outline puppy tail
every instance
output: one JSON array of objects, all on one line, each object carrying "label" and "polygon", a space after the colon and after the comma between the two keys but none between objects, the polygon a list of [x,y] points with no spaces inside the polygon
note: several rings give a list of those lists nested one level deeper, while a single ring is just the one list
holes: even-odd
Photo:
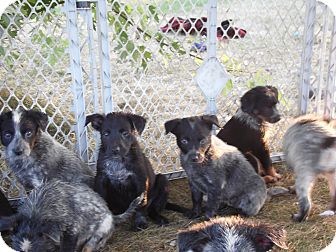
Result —
[{"label": "puppy tail", "polygon": [[165,209],[181,213],[183,213],[183,214],[189,211],[189,209],[178,205],[173,203],[167,202],[165,208]]},{"label": "puppy tail", "polygon": [[145,193],[142,193],[142,194],[131,202],[127,210],[123,213],[118,215],[114,215],[114,221],[116,225],[120,224],[128,220],[143,203],[145,197]]}]

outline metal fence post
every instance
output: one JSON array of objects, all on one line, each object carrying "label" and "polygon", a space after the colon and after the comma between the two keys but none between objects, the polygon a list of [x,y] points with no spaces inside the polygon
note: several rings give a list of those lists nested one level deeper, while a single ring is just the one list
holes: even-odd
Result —
[{"label": "metal fence post", "polygon": [[304,41],[304,45],[303,43],[304,49],[302,54],[301,73],[299,87],[300,88],[299,93],[299,110],[300,114],[306,114],[308,109],[309,95],[310,86],[311,66],[311,62],[313,50],[314,32],[314,25],[316,17],[316,0],[306,0],[306,13],[305,20]]},{"label": "metal fence post", "polygon": [[332,37],[331,46],[330,44],[329,62],[327,80],[326,95],[325,100],[324,115],[328,118],[334,118],[335,114],[335,103],[336,81],[336,16],[334,16],[333,24]]},{"label": "metal fence post", "polygon": [[[216,55],[217,35],[217,0],[209,0],[208,3],[208,21],[207,28],[208,32],[207,39],[208,48],[207,55],[207,59],[216,59]],[[207,101],[207,113],[211,114],[216,115],[217,113],[216,99],[214,97],[210,97]]]},{"label": "metal fence post", "polygon": [[72,90],[74,94],[74,109],[76,124],[75,122],[74,128],[76,135],[76,147],[79,154],[82,159],[86,162],[88,161],[87,144],[87,132],[85,126],[85,111],[84,88],[83,77],[81,65],[80,52],[80,46],[79,35],[77,25],[77,17],[76,0],[68,0],[65,5],[66,9],[67,17],[67,26],[70,44],[69,48],[70,58],[71,71],[73,83],[72,86]]},{"label": "metal fence post", "polygon": [[107,15],[106,0],[98,0],[97,5],[96,11],[97,21],[97,27],[99,47],[100,55],[101,77],[101,82],[103,102],[103,111],[105,114],[113,111],[113,102],[112,98],[111,77],[110,63],[109,48],[108,29],[107,25],[108,25]]}]

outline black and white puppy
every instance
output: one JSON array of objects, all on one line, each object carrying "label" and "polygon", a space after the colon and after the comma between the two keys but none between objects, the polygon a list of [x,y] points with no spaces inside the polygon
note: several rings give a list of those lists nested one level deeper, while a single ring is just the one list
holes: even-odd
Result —
[{"label": "black and white puppy", "polygon": [[94,176],[94,172],[74,153],[53,139],[48,133],[44,132],[48,123],[48,118],[46,114],[35,110],[21,110],[19,111],[11,111],[0,114],[0,127],[1,141],[5,148],[5,158],[8,165],[14,173],[19,182],[27,189],[31,189],[39,186],[44,182],[56,178],[63,181],[72,182],[83,182],[93,187]]},{"label": "black and white puppy", "polygon": [[181,164],[186,172],[189,182],[192,194],[193,207],[190,216],[192,218],[200,216],[201,212],[202,196],[207,194],[207,200],[205,216],[209,218],[214,216],[219,208],[223,205],[229,206],[237,209],[239,213],[250,216],[256,215],[265,203],[266,197],[266,187],[262,178],[258,175],[250,164],[237,148],[225,143],[215,136],[211,135],[212,126],[215,125],[219,127],[217,117],[212,115],[204,115],[194,117],[180,118],[168,121],[165,124],[166,133],[172,133],[176,136],[177,144],[180,149],[180,156]]},{"label": "black and white puppy", "polygon": [[1,190],[0,191],[0,217],[5,216],[9,216],[15,213],[14,212],[14,211],[5,195],[3,194]]},{"label": "black and white puppy", "polygon": [[144,154],[136,138],[136,132],[141,134],[145,128],[146,120],[141,116],[129,113],[115,112],[106,115],[96,114],[87,116],[86,121],[86,125],[90,123],[94,129],[100,132],[101,136],[101,144],[97,164],[97,174],[95,180],[95,189],[107,202],[110,209],[114,214],[118,214],[124,211],[135,198],[145,191],[147,201],[142,207],[137,210],[135,217],[135,228],[139,230],[147,227],[147,215],[158,224],[161,225],[168,223],[168,220],[159,213],[166,207],[168,192],[168,180],[164,175],[160,174],[155,175],[152,167],[148,159]]},{"label": "black and white puppy", "polygon": [[294,170],[295,176],[295,188],[299,201],[299,213],[293,215],[293,220],[301,222],[307,219],[311,208],[311,194],[312,188],[316,179],[319,175],[325,176],[328,181],[331,198],[331,202],[330,210],[323,213],[320,215],[334,215],[336,210],[336,132],[335,128],[336,124],[335,120],[330,121],[311,115],[298,117],[293,125],[289,127],[284,136],[283,144],[286,161],[289,167]]},{"label": "black and white puppy", "polygon": [[178,252],[227,252],[267,252],[275,246],[284,249],[288,249],[286,242],[286,232],[282,229],[278,229],[268,225],[260,224],[256,224],[242,219],[238,217],[223,217],[211,219],[212,220],[192,225],[192,226],[187,229],[179,232],[177,237]]},{"label": "black and white puppy", "polygon": [[275,87],[269,86],[257,86],[244,94],[241,98],[241,107],[219,132],[217,136],[228,144],[235,146],[241,151],[253,166],[258,173],[264,176],[265,183],[267,183],[276,181],[282,177],[277,173],[272,165],[269,148],[266,135],[267,123],[277,123],[280,119],[280,115],[276,107],[278,100],[278,91]]}]

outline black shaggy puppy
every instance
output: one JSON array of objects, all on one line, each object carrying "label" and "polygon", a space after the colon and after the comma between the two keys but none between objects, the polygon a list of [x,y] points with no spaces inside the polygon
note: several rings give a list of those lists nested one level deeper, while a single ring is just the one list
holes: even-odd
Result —
[{"label": "black shaggy puppy", "polygon": [[24,110],[20,110],[5,112],[0,115],[0,126],[1,142],[5,147],[5,159],[7,164],[11,169],[21,184],[27,189],[31,189],[39,187],[42,183],[54,179],[58,179],[62,181],[78,183],[84,183],[93,186],[94,176],[94,172],[76,154],[53,139],[45,130],[48,124],[48,115],[42,112],[34,110]]},{"label": "black shaggy puppy", "polygon": [[241,108],[236,113],[219,132],[216,136],[229,144],[235,146],[242,152],[260,175],[263,175],[266,183],[277,181],[282,176],[278,175],[272,165],[268,143],[266,137],[267,123],[277,123],[280,119],[280,115],[276,107],[278,100],[278,91],[275,87],[269,86],[257,86],[244,94],[241,99]]},{"label": "black shaggy puppy", "polygon": [[288,249],[286,242],[286,232],[282,229],[278,229],[268,225],[256,224],[242,219],[238,217],[229,217],[225,218],[215,218],[208,221],[196,224],[185,230],[179,231],[177,240],[179,252],[218,252],[267,252],[275,246],[284,249]]},{"label": "black shaggy puppy", "polygon": [[95,114],[87,116],[86,121],[86,125],[91,123],[93,128],[101,133],[101,144],[97,164],[97,174],[95,180],[95,189],[107,202],[110,209],[115,215],[125,211],[130,203],[145,190],[147,198],[145,204],[137,210],[135,217],[135,229],[143,229],[147,227],[147,215],[158,224],[161,225],[168,223],[167,219],[160,214],[161,210],[167,207],[168,187],[168,180],[164,175],[160,174],[155,175],[152,167],[148,159],[144,154],[136,138],[136,130],[140,135],[144,130],[146,121],[143,117],[133,114],[118,112],[110,113],[105,116],[100,114]]}]

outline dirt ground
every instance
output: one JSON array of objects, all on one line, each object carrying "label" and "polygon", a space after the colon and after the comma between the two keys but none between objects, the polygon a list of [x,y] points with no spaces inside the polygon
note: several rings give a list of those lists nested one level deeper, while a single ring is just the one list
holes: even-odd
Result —
[{"label": "dirt ground", "polygon": [[[284,195],[275,197],[266,203],[259,214],[251,219],[261,223],[268,223],[285,229],[287,233],[288,251],[305,252],[319,251],[330,243],[335,234],[336,226],[336,217],[319,217],[318,213],[322,212],[327,209],[330,201],[326,180],[319,178],[314,187],[312,199],[313,199],[313,207],[309,220],[303,223],[294,223],[291,219],[291,214],[295,213],[298,209],[298,203],[295,195]],[[114,251],[120,252],[125,251],[176,251],[176,245],[175,241],[177,231],[197,222],[197,220],[190,220],[186,218],[181,214],[167,211],[163,213],[170,221],[169,226],[159,227],[152,223],[147,230],[136,232],[130,231],[131,224],[118,227],[118,228],[103,252]],[[186,179],[180,179],[171,182],[170,201],[180,204],[187,207],[191,207],[191,199],[188,184]],[[285,165],[280,164],[276,167],[284,175],[282,180],[271,186],[286,186],[293,185],[294,181],[293,176],[287,169]],[[277,248],[272,251],[282,251]]]}]

